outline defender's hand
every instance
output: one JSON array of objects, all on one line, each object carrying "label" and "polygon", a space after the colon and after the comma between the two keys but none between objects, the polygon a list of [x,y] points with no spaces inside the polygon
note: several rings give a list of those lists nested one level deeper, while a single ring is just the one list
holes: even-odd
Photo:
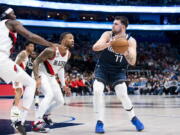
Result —
[{"label": "defender's hand", "polygon": [[69,87],[65,86],[64,85],[63,89],[66,95],[67,96],[71,96],[71,89]]}]

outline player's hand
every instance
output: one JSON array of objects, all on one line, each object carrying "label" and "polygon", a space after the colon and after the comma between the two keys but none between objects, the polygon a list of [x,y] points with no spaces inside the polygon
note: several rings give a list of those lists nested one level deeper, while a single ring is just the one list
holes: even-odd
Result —
[{"label": "player's hand", "polygon": [[126,57],[129,55],[129,51],[127,51],[129,50],[125,51],[123,55]]},{"label": "player's hand", "polygon": [[36,88],[39,89],[41,85],[41,77],[38,77],[36,80]]},{"label": "player's hand", "polygon": [[66,95],[67,96],[71,96],[71,89],[69,87],[65,86],[64,85],[63,89]]}]

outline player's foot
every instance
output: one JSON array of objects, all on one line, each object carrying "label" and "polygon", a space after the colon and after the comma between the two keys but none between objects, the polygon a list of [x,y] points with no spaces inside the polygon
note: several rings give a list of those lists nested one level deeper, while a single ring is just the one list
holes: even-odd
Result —
[{"label": "player's foot", "polygon": [[50,118],[49,119],[49,115],[43,115],[43,119],[46,124],[50,126],[52,126],[54,124]]},{"label": "player's foot", "polygon": [[33,131],[43,133],[48,133],[50,129],[49,128],[45,128],[46,123],[42,121],[38,121],[37,123],[34,122],[32,123],[32,127]]},{"label": "player's foot", "polygon": [[101,134],[103,134],[105,132],[104,129],[104,125],[102,121],[98,120],[96,126],[95,132]]},{"label": "player's foot", "polygon": [[144,128],[144,126],[142,122],[135,116],[134,116],[131,121],[134,126],[135,126],[137,131],[142,131]]},{"label": "player's foot", "polygon": [[21,121],[15,121],[17,122],[13,122],[12,125],[21,135],[26,135],[25,127],[21,124]]}]

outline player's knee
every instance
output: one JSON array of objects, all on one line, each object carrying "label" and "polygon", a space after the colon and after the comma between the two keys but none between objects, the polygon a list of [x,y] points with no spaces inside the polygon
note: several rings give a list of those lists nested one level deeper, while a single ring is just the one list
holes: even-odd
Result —
[{"label": "player's knee", "polygon": [[114,87],[117,95],[121,98],[126,98],[128,96],[127,91],[127,87],[125,83],[120,83],[122,84],[118,84]]},{"label": "player's knee", "polygon": [[104,88],[104,84],[102,82],[95,80],[93,86],[94,95],[99,96],[103,95]]}]

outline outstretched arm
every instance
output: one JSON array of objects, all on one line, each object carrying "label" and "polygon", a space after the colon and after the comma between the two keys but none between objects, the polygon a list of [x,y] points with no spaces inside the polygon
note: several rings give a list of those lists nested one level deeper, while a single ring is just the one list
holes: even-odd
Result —
[{"label": "outstretched arm", "polygon": [[8,21],[7,22],[7,27],[8,25],[10,29],[17,32],[19,34],[26,38],[28,40],[34,43],[39,44],[45,46],[52,46],[54,45],[50,42],[46,40],[40,36],[38,36],[38,35],[31,32],[26,29],[19,21],[14,20],[10,20]]}]

